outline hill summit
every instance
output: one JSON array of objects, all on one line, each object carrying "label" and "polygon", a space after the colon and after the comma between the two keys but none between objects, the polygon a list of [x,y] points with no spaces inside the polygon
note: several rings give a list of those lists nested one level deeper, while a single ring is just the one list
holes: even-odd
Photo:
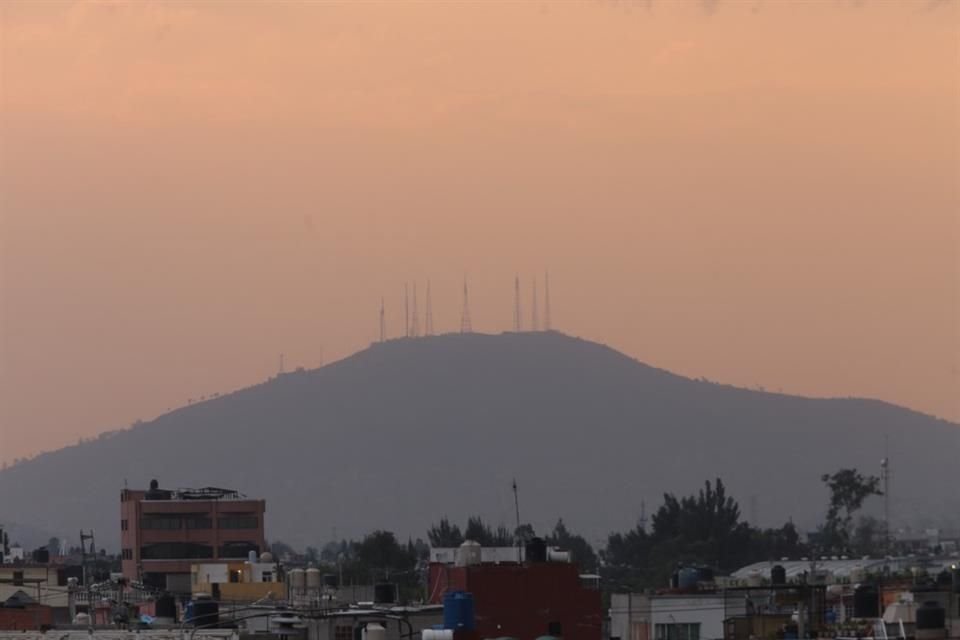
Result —
[{"label": "hill summit", "polygon": [[749,390],[681,377],[639,362],[602,345],[553,332],[489,334],[456,334],[386,341],[319,369],[283,374],[258,385],[173,411],[125,431],[43,455],[0,472],[0,520],[25,524],[44,534],[67,535],[83,527],[96,529],[98,543],[116,549],[119,541],[119,494],[122,486],[145,487],[153,477],[169,487],[224,486],[267,500],[267,536],[297,545],[322,544],[332,536],[355,536],[379,527],[417,538],[444,515],[462,522],[470,513],[510,525],[513,521],[512,478],[519,482],[521,518],[544,530],[559,517],[594,540],[636,524],[642,499],[654,507],[664,492],[694,492],[707,479],[720,477],[743,506],[755,498],[761,526],[778,526],[791,517],[802,526],[812,526],[822,518],[827,496],[819,477],[846,466],[877,474],[887,438],[894,472],[891,499],[894,524],[923,516],[933,522],[957,511],[953,487],[960,434],[958,425],[875,400],[807,398]]}]

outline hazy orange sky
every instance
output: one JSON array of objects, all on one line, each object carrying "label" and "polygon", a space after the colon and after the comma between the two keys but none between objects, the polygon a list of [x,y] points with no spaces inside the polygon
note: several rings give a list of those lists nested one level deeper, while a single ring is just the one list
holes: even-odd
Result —
[{"label": "hazy orange sky", "polygon": [[555,328],[611,345],[646,362],[687,375],[805,395],[874,397],[960,421],[960,196],[960,5],[956,2],[654,2],[611,1],[442,3],[4,2],[0,4],[0,319],[0,459],[7,461],[145,419],[200,396],[246,386],[274,374],[282,351],[289,369],[343,357],[377,339],[380,296],[386,297],[389,333],[402,330],[403,282],[432,282],[436,329],[458,329],[462,275],[469,274],[474,329],[491,333],[511,328],[513,275],[521,274],[527,311],[531,278],[549,268]]}]

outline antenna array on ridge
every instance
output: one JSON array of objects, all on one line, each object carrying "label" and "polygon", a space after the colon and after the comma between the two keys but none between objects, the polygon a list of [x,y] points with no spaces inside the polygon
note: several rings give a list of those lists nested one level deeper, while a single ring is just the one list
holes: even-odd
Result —
[{"label": "antenna array on ridge", "polygon": [[433,319],[430,280],[427,281],[426,300],[426,305],[425,328],[424,335],[428,336],[432,336],[434,333]]},{"label": "antenna array on ridge", "polygon": [[544,284],[545,294],[545,299],[544,306],[545,306],[544,330],[549,332],[552,328],[549,282],[549,273],[545,271],[545,280]]},{"label": "antenna array on ridge", "polygon": [[520,332],[522,328],[521,325],[521,313],[520,290],[519,276],[515,276],[514,316],[514,332]]},{"label": "antenna array on ridge", "polygon": [[381,301],[379,316],[379,341],[383,343],[386,339],[385,310],[384,300],[382,296]]},{"label": "antenna array on ridge", "polygon": [[419,327],[419,319],[417,305],[417,285],[414,281],[413,290],[412,316],[410,334],[411,337],[419,337],[420,328]]},{"label": "antenna array on ridge", "polygon": [[472,333],[472,326],[470,314],[468,291],[467,281],[464,277],[463,294],[463,304],[461,318],[461,325],[460,329],[461,333]]},{"label": "antenna array on ridge", "polygon": [[539,331],[538,303],[537,296],[537,282],[535,276],[533,280],[532,297],[531,324],[531,331]]}]

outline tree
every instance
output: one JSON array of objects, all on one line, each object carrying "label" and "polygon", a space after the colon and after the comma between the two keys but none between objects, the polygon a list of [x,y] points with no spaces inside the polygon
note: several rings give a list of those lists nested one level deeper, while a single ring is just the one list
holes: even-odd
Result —
[{"label": "tree", "polygon": [[309,564],[316,565],[320,562],[320,553],[316,547],[311,546],[307,546],[304,553],[305,559]]},{"label": "tree", "polygon": [[822,530],[822,541],[826,546],[841,550],[847,549],[850,545],[851,529],[854,514],[860,509],[867,498],[874,495],[881,496],[880,479],[875,476],[863,476],[855,468],[837,470],[834,474],[823,474],[820,479],[827,485],[830,492],[830,499],[825,524]]},{"label": "tree", "polygon": [[451,525],[448,519],[444,516],[438,525],[431,526],[427,533],[430,545],[434,547],[457,547],[464,542],[464,537],[457,525]]},{"label": "tree", "polygon": [[60,551],[61,543],[58,537],[50,537],[47,544],[47,549],[51,556],[60,556]]}]

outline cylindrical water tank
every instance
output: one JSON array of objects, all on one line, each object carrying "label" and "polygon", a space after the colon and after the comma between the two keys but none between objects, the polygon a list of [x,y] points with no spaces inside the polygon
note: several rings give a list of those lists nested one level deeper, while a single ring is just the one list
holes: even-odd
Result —
[{"label": "cylindrical water tank", "polygon": [[471,540],[467,540],[460,545],[457,560],[457,566],[473,566],[481,564],[482,560],[482,546],[477,542]]},{"label": "cylindrical water tank", "polygon": [[379,583],[374,585],[374,602],[377,604],[392,604],[396,602],[397,598],[397,589],[395,584],[389,583]]},{"label": "cylindrical water tank", "polygon": [[935,630],[944,629],[946,625],[946,612],[945,608],[935,601],[927,601],[920,607],[916,609],[916,630]]},{"label": "cylindrical water tank", "polygon": [[308,568],[305,572],[305,582],[307,590],[320,590],[322,583],[322,576],[320,570],[316,568]]},{"label": "cylindrical water tank", "polygon": [[386,640],[387,635],[385,627],[376,622],[375,622],[365,624],[362,635],[363,640]]},{"label": "cylindrical water tank", "polygon": [[219,603],[214,599],[206,598],[197,598],[192,601],[192,607],[190,620],[195,626],[212,627],[218,626],[219,618]]},{"label": "cylindrical water tank", "polygon": [[772,567],[771,572],[771,584],[779,586],[785,585],[787,581],[786,578],[786,571],[783,566],[778,564]]},{"label": "cylindrical water tank", "polygon": [[560,562],[567,563],[571,562],[571,555],[569,551],[551,548],[547,548],[547,559],[551,562]]},{"label": "cylindrical water tank", "polygon": [[546,543],[542,538],[534,537],[527,542],[525,547],[526,559],[527,563],[543,563],[547,561],[547,547]]},{"label": "cylindrical water tank", "polygon": [[688,590],[696,588],[699,578],[699,572],[696,568],[684,567],[678,573],[678,588],[682,590]]},{"label": "cylindrical water tank", "polygon": [[853,618],[880,618],[880,594],[878,590],[875,586],[867,584],[857,585],[854,591],[854,605]]},{"label": "cylindrical water tank", "polygon": [[177,611],[176,600],[173,595],[165,594],[159,597],[158,597],[155,603],[155,617],[159,619],[168,620],[176,622]]},{"label": "cylindrical water tank", "polygon": [[421,631],[421,640],[453,640],[454,636],[454,631],[451,629],[425,629]]},{"label": "cylindrical water tank", "polygon": [[248,562],[252,564],[253,564],[257,563],[258,559],[258,555],[256,550],[252,549],[248,551]]},{"label": "cylindrical water tank", "polygon": [[443,610],[444,628],[456,631],[461,629],[471,631],[475,629],[474,603],[472,594],[467,592],[456,591],[446,593],[443,600]]},{"label": "cylindrical water tank", "polygon": [[289,572],[290,586],[294,589],[303,589],[305,586],[305,571],[302,569],[293,569]]}]

